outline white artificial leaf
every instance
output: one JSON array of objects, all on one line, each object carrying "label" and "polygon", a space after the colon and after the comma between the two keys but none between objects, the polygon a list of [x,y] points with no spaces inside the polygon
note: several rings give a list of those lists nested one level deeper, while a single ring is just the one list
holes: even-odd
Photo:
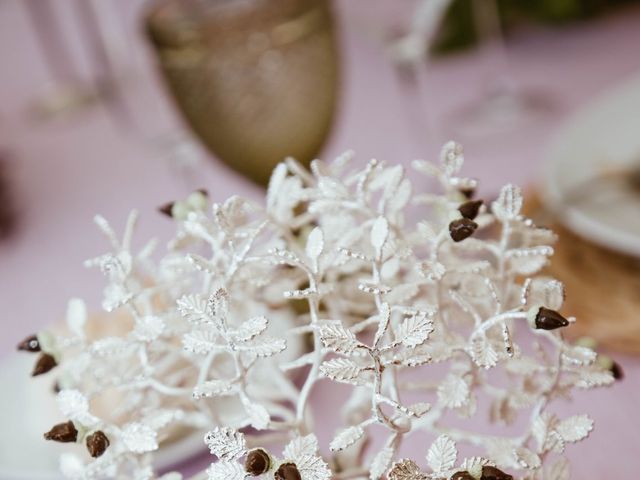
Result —
[{"label": "white artificial leaf", "polygon": [[466,404],[469,400],[469,385],[464,379],[457,375],[453,374],[449,374],[440,384],[437,391],[438,397],[441,404],[448,408],[459,408]]},{"label": "white artificial leaf", "polygon": [[90,427],[98,423],[99,419],[89,413],[89,403],[87,397],[79,391],[74,389],[64,389],[58,393],[57,398],[58,408],[64,417],[79,423],[86,427]]},{"label": "white artificial leaf", "polygon": [[389,447],[385,447],[376,454],[372,461],[369,469],[370,473],[369,478],[372,480],[377,480],[384,476],[390,467],[395,452],[393,448]]},{"label": "white artificial leaf", "polygon": [[279,353],[286,349],[286,340],[282,338],[262,337],[260,339],[247,343],[243,343],[236,346],[237,350],[245,351],[258,357],[269,357]]},{"label": "white artificial leaf", "polygon": [[426,456],[428,465],[434,472],[439,473],[451,469],[455,464],[458,454],[455,442],[451,438],[446,435],[440,435],[433,443],[429,449]]},{"label": "white artificial leaf", "polygon": [[372,227],[371,234],[371,243],[375,250],[378,257],[382,256],[381,255],[382,249],[386,241],[389,234],[389,227],[387,219],[384,217],[378,217],[375,221]]},{"label": "white artificial leaf", "polygon": [[244,434],[228,427],[217,427],[206,433],[204,437],[204,442],[209,449],[211,454],[216,455],[220,460],[227,461],[237,459],[244,455],[246,450],[246,442]]},{"label": "white artificial leaf", "polygon": [[208,480],[244,480],[247,475],[243,467],[236,462],[220,461],[210,465],[210,466],[206,471]]},{"label": "white artificial leaf", "polygon": [[351,383],[356,379],[362,370],[362,367],[361,367],[351,360],[344,358],[334,358],[323,363],[320,367],[320,372],[322,375],[335,381]]},{"label": "white artificial leaf", "polygon": [[185,334],[182,339],[183,348],[188,351],[197,354],[205,354],[215,350],[219,350],[223,348],[215,343],[218,337],[218,332],[211,330],[194,330]]},{"label": "white artificial leaf", "polygon": [[524,447],[519,447],[513,450],[514,456],[518,465],[523,468],[533,470],[539,468],[541,465],[541,460],[539,456],[530,450]]},{"label": "white artificial leaf", "polygon": [[427,413],[431,408],[430,404],[426,402],[419,402],[408,407],[408,410],[412,415],[416,417],[420,417]]},{"label": "white artificial leaf", "polygon": [[538,451],[543,452],[547,450],[549,434],[553,431],[558,421],[556,416],[544,411],[541,415],[536,416],[532,423],[531,432],[538,446]]},{"label": "white artificial leaf", "polygon": [[69,330],[75,335],[79,337],[84,337],[84,329],[87,319],[87,310],[85,302],[82,299],[74,298],[69,300],[67,307],[66,319]]},{"label": "white artificial leaf", "polygon": [[411,183],[408,179],[404,179],[398,186],[396,190],[394,195],[390,197],[387,201],[387,212],[397,212],[402,210],[407,205],[411,198],[412,191],[412,187]]},{"label": "white artificial leaf", "polygon": [[122,440],[126,448],[133,453],[143,453],[153,451],[158,448],[157,435],[156,431],[147,425],[137,422],[133,422],[124,426],[122,432]]},{"label": "white artificial leaf", "polygon": [[295,463],[302,479],[307,480],[331,480],[332,474],[326,462],[320,457],[316,455],[303,455],[295,457]]},{"label": "white artificial leaf", "polygon": [[440,161],[444,171],[444,174],[448,176],[452,176],[458,173],[461,169],[464,162],[463,148],[462,145],[454,141],[449,141],[444,144],[440,152]]},{"label": "white artificial leaf", "polygon": [[344,328],[341,324],[335,323],[320,326],[319,332],[322,342],[325,347],[329,348],[338,353],[349,354],[359,345],[359,343],[352,332]]},{"label": "white artificial leaf", "polygon": [[210,296],[207,302],[207,309],[211,316],[218,322],[225,323],[229,309],[229,293],[223,288],[219,288],[214,294]]},{"label": "white artificial leaf", "polygon": [[276,166],[271,175],[267,191],[266,201],[267,207],[271,211],[277,203],[277,199],[279,195],[281,187],[287,175],[287,167],[285,163],[281,162]]},{"label": "white artificial leaf", "polygon": [[344,449],[354,444],[364,435],[364,431],[362,427],[358,425],[355,425],[342,430],[334,437],[330,444],[330,449],[333,451],[339,451]]},{"label": "white artificial leaf", "polygon": [[215,271],[213,265],[210,261],[203,257],[199,255],[191,253],[187,257],[188,261],[198,270],[212,274],[216,272]]},{"label": "white artificial leaf", "polygon": [[597,353],[593,350],[587,347],[582,346],[578,345],[572,346],[565,346],[562,355],[563,361],[575,365],[590,365],[594,363],[597,357]]},{"label": "white artificial leaf", "polygon": [[207,308],[207,301],[198,295],[185,295],[177,300],[176,304],[181,315],[190,323],[197,324],[203,323],[208,321]]},{"label": "white artificial leaf", "polygon": [[589,370],[584,370],[579,373],[579,378],[575,382],[575,386],[584,389],[588,389],[600,386],[604,386],[612,384],[615,380],[612,373],[608,370],[596,369],[591,369]]},{"label": "white artificial leaf", "polygon": [[529,283],[528,290],[526,294],[526,302],[528,306],[541,305],[554,310],[560,310],[564,302],[565,296],[565,289],[563,283],[557,280],[543,277],[535,278]]},{"label": "white artificial leaf", "polygon": [[268,320],[263,316],[258,316],[249,319],[241,324],[239,328],[231,331],[230,333],[236,341],[240,341],[244,342],[252,339],[263,332],[267,328]]},{"label": "white artificial leaf", "polygon": [[532,255],[528,256],[512,257],[509,260],[509,267],[513,272],[523,276],[534,275],[548,264],[548,256],[542,255]]},{"label": "white artificial leaf", "polygon": [[266,429],[270,421],[270,416],[266,408],[261,405],[256,403],[244,402],[244,407],[247,414],[250,425],[256,429],[261,430]]},{"label": "white artificial leaf", "polygon": [[306,251],[307,257],[311,260],[313,269],[316,273],[318,270],[318,260],[323,251],[324,245],[324,238],[322,230],[318,227],[315,227],[309,234],[307,240],[306,247]]},{"label": "white artificial leaf", "polygon": [[290,441],[283,450],[283,456],[288,459],[296,459],[305,456],[313,456],[317,454],[319,448],[317,438],[312,434],[304,436],[299,436]]},{"label": "white artificial leaf", "polygon": [[149,315],[137,319],[133,332],[134,337],[139,340],[145,342],[150,342],[155,340],[163,334],[165,327],[163,319],[157,316]]},{"label": "white artificial leaf", "polygon": [[566,442],[576,442],[586,438],[593,429],[594,421],[586,415],[575,415],[560,421],[556,428],[556,430],[564,440]]},{"label": "white artificial leaf", "polygon": [[497,353],[489,342],[485,335],[481,334],[472,338],[470,352],[475,364],[486,369],[494,367],[497,363],[498,357]]},{"label": "white artificial leaf", "polygon": [[413,460],[407,459],[403,459],[393,465],[387,474],[388,480],[426,480],[427,476],[422,472],[420,468]]},{"label": "white artificial leaf", "polygon": [[145,415],[143,423],[155,430],[158,430],[164,428],[174,421],[179,420],[183,420],[185,416],[182,410],[155,409]]},{"label": "white artificial leaf", "polygon": [[422,344],[427,340],[434,327],[432,318],[424,312],[418,312],[406,318],[403,321],[400,325],[397,332],[397,338],[401,341],[404,346],[412,348]]},{"label": "white artificial leaf", "polygon": [[499,220],[506,221],[515,219],[519,215],[522,208],[523,202],[522,194],[520,188],[511,184],[506,184],[501,190],[498,199],[492,203],[492,211]]},{"label": "white artificial leaf", "polygon": [[380,306],[378,317],[378,327],[376,333],[374,337],[374,345],[378,345],[381,340],[383,335],[386,330],[390,320],[391,311],[388,303],[384,302]]},{"label": "white artificial leaf", "polygon": [[391,290],[391,291],[385,294],[385,300],[392,304],[402,304],[407,302],[418,294],[419,290],[419,284],[413,283],[407,283],[395,285]]},{"label": "white artificial leaf", "polygon": [[226,380],[210,380],[194,387],[192,395],[194,399],[198,399],[219,396],[228,396],[236,393],[236,388]]}]

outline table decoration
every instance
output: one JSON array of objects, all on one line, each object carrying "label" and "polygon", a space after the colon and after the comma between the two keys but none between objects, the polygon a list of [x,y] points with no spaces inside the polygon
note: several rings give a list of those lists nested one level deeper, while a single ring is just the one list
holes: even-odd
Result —
[{"label": "table decoration", "polygon": [[164,78],[182,114],[199,139],[222,161],[247,177],[266,186],[272,169],[289,154],[307,165],[317,154],[329,133],[336,105],[338,88],[338,55],[332,15],[329,0],[290,0],[275,2],[263,0],[241,1],[199,1],[167,0],[155,4],[147,14],[146,25]]},{"label": "table decoration", "polygon": [[[594,424],[586,413],[559,416],[551,406],[557,399],[570,397],[572,391],[610,385],[621,369],[588,346],[564,341],[563,334],[576,320],[561,313],[565,289],[559,281],[537,274],[553,253],[554,234],[523,216],[521,189],[507,184],[490,205],[472,197],[477,181],[460,175],[464,156],[460,145],[450,141],[442,149],[439,162],[415,161],[414,168],[439,182],[441,194],[415,192],[402,167],[371,159],[363,168],[354,165],[350,151],[330,163],[313,161],[309,172],[291,158],[278,165],[272,174],[264,206],[236,197],[211,205],[201,191],[163,210],[175,220],[178,229],[166,255],[153,262],[153,241],[140,249],[132,248],[136,214],[131,214],[121,237],[101,216],[95,221],[109,240],[113,250],[86,263],[102,270],[108,279],[102,306],[113,314],[126,314],[132,324],[125,334],[92,338],[86,330],[86,308],[80,300],[70,303],[66,335],[42,331],[23,340],[18,348],[35,356],[33,375],[56,375],[61,420],[44,434],[47,439],[78,444],[78,454],[63,454],[60,465],[67,478],[158,478],[150,467],[153,452],[172,427],[209,428],[203,439],[216,460],[204,475],[210,480],[262,478],[309,480],[361,478],[400,480],[437,479],[569,479],[569,466],[562,452],[590,434]],[[312,392],[333,382],[349,384],[354,390],[341,415],[344,423],[328,446],[330,454],[316,441],[314,421],[335,420],[335,412],[310,412],[309,401]],[[295,298],[308,304],[287,334],[312,337],[313,350],[283,362],[289,343],[284,332],[269,332],[269,325]],[[426,461],[402,459],[402,447],[421,431],[432,436],[424,450]],[[511,424],[513,431],[480,429],[473,420],[488,411],[493,422]],[[117,398],[115,410],[99,414],[96,406],[107,397]],[[419,223],[409,222],[408,212],[415,208],[422,214]],[[285,372],[302,372],[297,382]],[[235,409],[221,407],[220,399],[234,405]],[[159,478],[181,478],[173,472]]]}]

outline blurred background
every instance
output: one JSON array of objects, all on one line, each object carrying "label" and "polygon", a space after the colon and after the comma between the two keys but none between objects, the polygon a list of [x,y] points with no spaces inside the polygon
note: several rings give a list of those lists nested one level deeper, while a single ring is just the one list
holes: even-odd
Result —
[{"label": "blurred background", "polygon": [[[408,165],[414,158],[436,159],[441,144],[452,138],[465,145],[466,173],[480,180],[479,196],[490,201],[505,182],[521,184],[528,194],[528,215],[561,233],[552,273],[565,282],[569,292],[567,313],[581,317],[575,335],[588,335],[613,352],[626,354],[627,371],[638,374],[640,364],[633,355],[640,352],[640,105],[640,1],[625,0],[0,0],[0,301],[4,334],[0,336],[1,382],[11,382],[10,354],[18,338],[62,317],[68,296],[80,296],[97,306],[102,284],[100,274],[83,270],[82,262],[103,249],[102,239],[90,221],[97,212],[121,227],[131,207],[142,211],[139,239],[167,236],[173,225],[155,211],[158,206],[204,187],[215,202],[237,193],[259,200],[272,168],[288,154],[305,163],[316,157],[329,159],[352,148],[362,164],[372,158]],[[610,435],[625,422],[638,394],[631,379],[627,388],[629,407],[613,414],[605,408],[610,397],[600,396],[601,416],[608,418]],[[626,432],[629,445],[637,444],[637,434]]]}]

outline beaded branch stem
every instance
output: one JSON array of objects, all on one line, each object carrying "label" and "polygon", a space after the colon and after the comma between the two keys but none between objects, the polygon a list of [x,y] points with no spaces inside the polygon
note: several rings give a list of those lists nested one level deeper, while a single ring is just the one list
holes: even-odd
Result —
[{"label": "beaded branch stem", "polygon": [[[69,302],[66,332],[43,331],[22,341],[19,349],[40,354],[33,375],[56,371],[57,400],[64,420],[44,435],[49,440],[83,443],[87,454],[64,454],[60,462],[63,473],[71,479],[127,478],[153,479],[152,452],[179,434],[179,428],[209,430],[204,441],[217,459],[205,473],[210,480],[264,478],[310,480],[366,478],[398,480],[499,479],[563,480],[569,478],[569,465],[562,455],[566,445],[586,438],[594,426],[590,418],[582,414],[561,418],[546,409],[551,401],[570,396],[572,390],[609,385],[622,374],[619,366],[586,343],[569,344],[560,333],[575,320],[559,314],[565,294],[561,282],[538,274],[553,253],[554,234],[521,216],[522,198],[519,188],[507,184],[490,206],[472,198],[477,182],[459,175],[463,161],[462,147],[451,141],[443,147],[439,162],[415,161],[414,168],[439,182],[440,194],[415,193],[403,168],[372,160],[362,169],[352,166],[352,153],[345,153],[330,164],[314,161],[309,172],[289,158],[274,170],[263,207],[237,197],[210,206],[204,190],[159,209],[177,223],[177,233],[164,256],[154,261],[155,241],[133,253],[132,242],[137,213],[130,215],[121,240],[103,217],[95,218],[113,250],[86,263],[101,268],[108,280],[103,301],[110,329],[87,322],[86,306],[78,299]],[[342,413],[343,424],[321,456],[309,401],[314,390],[328,386],[326,379],[354,386]],[[511,425],[520,415],[530,419],[514,436],[492,435],[450,425],[451,414],[467,419],[480,414],[479,401],[488,402],[491,421]],[[418,431],[431,433],[434,441],[426,452],[426,463],[399,458],[404,442]],[[387,439],[376,452],[367,450],[374,429]],[[285,445],[281,456],[261,448],[273,442]],[[478,453],[458,461],[458,445]],[[415,225],[407,220],[411,208],[422,216]],[[310,348],[296,352],[294,346],[307,344]],[[175,472],[161,478],[181,478]]]}]

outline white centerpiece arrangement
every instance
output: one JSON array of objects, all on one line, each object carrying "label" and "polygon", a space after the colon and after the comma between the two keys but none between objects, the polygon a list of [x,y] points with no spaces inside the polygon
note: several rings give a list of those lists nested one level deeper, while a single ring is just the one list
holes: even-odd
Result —
[{"label": "white centerpiece arrangement", "polygon": [[[205,442],[216,457],[206,474],[210,480],[240,480],[251,477],[285,480],[371,479],[414,480],[569,479],[569,466],[562,453],[570,444],[588,437],[594,422],[583,413],[560,418],[547,407],[555,400],[569,398],[573,390],[610,385],[621,374],[619,366],[585,345],[565,342],[563,332],[575,320],[559,314],[565,294],[561,282],[539,274],[553,252],[554,234],[523,216],[521,190],[508,184],[490,205],[473,199],[476,181],[462,176],[463,148],[451,141],[442,148],[439,162],[415,161],[413,166],[440,184],[438,194],[416,192],[402,167],[372,160],[363,169],[353,165],[350,152],[329,163],[314,161],[309,172],[289,158],[273,171],[264,206],[236,197],[212,205],[201,191],[161,209],[176,221],[177,233],[161,258],[154,254],[155,241],[134,252],[131,241],[137,216],[132,213],[121,238],[101,216],[95,221],[110,241],[111,251],[86,263],[101,269],[108,280],[102,303],[116,329],[99,329],[87,322],[86,306],[79,299],[70,302],[66,332],[40,332],[21,343],[19,349],[38,353],[34,374],[55,375],[61,422],[44,434],[48,440],[78,443],[78,454],[63,454],[60,468],[68,479],[156,479],[150,463],[161,442],[197,428],[206,432]],[[310,399],[314,389],[330,388],[333,381],[354,386],[341,415],[343,423],[328,446],[318,446],[313,425],[335,419],[334,412],[311,412]],[[422,458],[402,459],[402,448],[417,433],[430,436]],[[474,418],[488,415],[493,422],[513,425],[510,436],[476,431]],[[173,472],[161,478],[181,478]]]}]

